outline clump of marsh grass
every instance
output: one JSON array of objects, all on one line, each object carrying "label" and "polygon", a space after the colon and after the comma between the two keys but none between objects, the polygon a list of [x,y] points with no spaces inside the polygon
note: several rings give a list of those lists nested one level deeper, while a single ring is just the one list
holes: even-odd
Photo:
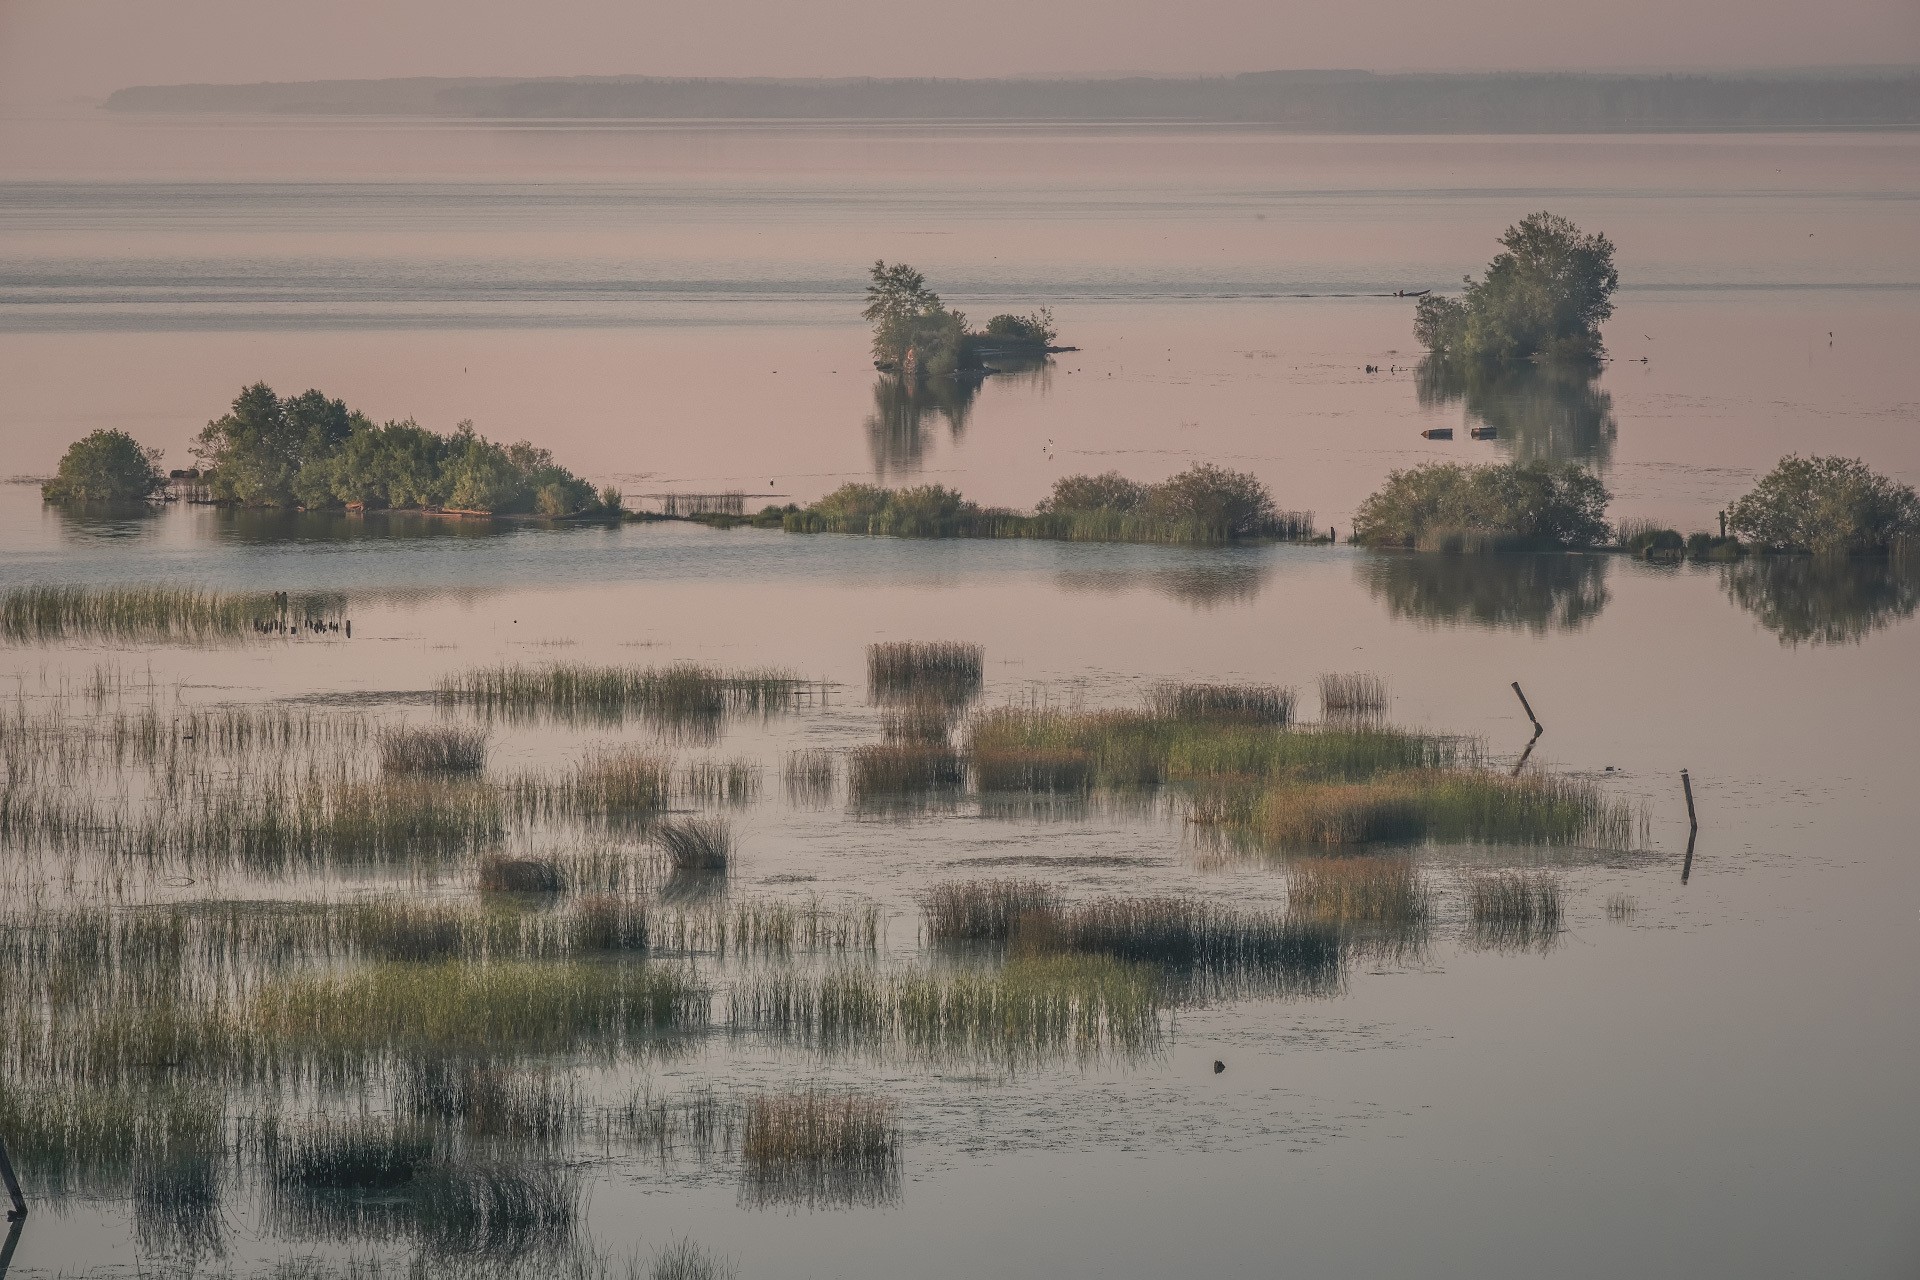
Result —
[{"label": "clump of marsh grass", "polygon": [[710,805],[744,806],[757,799],[760,791],[760,768],[750,760],[741,759],[719,760],[702,759],[691,762],[680,772],[679,791],[684,798],[694,803]]},{"label": "clump of marsh grass", "polygon": [[389,774],[445,773],[475,773],[484,768],[488,736],[481,730],[449,726],[401,727],[387,730],[380,735],[379,746],[382,769]]},{"label": "clump of marsh grass", "polygon": [[1029,792],[1047,794],[1078,794],[1090,788],[1094,777],[1094,761],[1089,751],[1073,748],[995,748],[979,747],[969,757],[976,787],[983,792]]},{"label": "clump of marsh grass", "polygon": [[411,1064],[402,1077],[396,1100],[399,1111],[417,1124],[450,1124],[475,1137],[544,1144],[555,1143],[574,1134],[581,1126],[586,1112],[577,1087],[548,1071],[515,1072],[491,1063],[427,1061]]},{"label": "clump of marsh grass", "polygon": [[1287,863],[1288,912],[1293,918],[1323,922],[1339,927],[1357,949],[1385,959],[1404,959],[1417,956],[1428,942],[1432,913],[1432,894],[1411,854],[1372,854],[1354,857],[1314,855],[1293,858]]},{"label": "clump of marsh grass", "polygon": [[725,821],[716,818],[674,821],[660,825],[654,836],[676,871],[725,872],[731,863],[733,841],[731,830]]},{"label": "clump of marsh grass", "polygon": [[921,642],[903,641],[870,644],[867,651],[870,697],[880,703],[938,701],[953,705],[968,701],[978,694],[983,684],[984,646],[952,641]]},{"label": "clump of marsh grass", "polygon": [[856,903],[833,906],[812,898],[799,902],[746,900],[724,905],[693,906],[660,913],[652,923],[654,945],[663,951],[687,953],[709,951],[721,956],[785,956],[796,952],[871,953],[877,949],[884,924],[878,907],[872,903]]},{"label": "clump of marsh grass", "polygon": [[492,1259],[496,1266],[536,1252],[557,1255],[574,1236],[581,1185],[577,1172],[544,1164],[438,1160],[421,1166],[410,1180],[386,1189],[324,1187],[286,1181],[275,1185],[267,1220],[277,1235],[340,1242],[410,1240],[432,1255]]},{"label": "clump of marsh grass", "polygon": [[11,588],[0,595],[0,635],[13,642],[45,642],[81,638],[133,641],[200,642],[301,629],[334,629],[345,611],[346,597],[330,593],[224,593],[174,585],[106,586],[35,585]]},{"label": "clump of marsh grass", "polygon": [[1383,677],[1369,673],[1325,673],[1318,678],[1323,713],[1329,717],[1363,718],[1385,715],[1389,702],[1388,684]]},{"label": "clump of marsh grass", "polygon": [[1423,841],[1548,844],[1625,850],[1644,827],[1644,817],[1585,780],[1535,773],[1512,777],[1479,770],[1428,769],[1381,776],[1365,782],[1226,786],[1196,794],[1190,814],[1193,821],[1239,827],[1283,848]]},{"label": "clump of marsh grass", "polygon": [[791,804],[815,807],[830,805],[834,797],[836,771],[835,754],[831,749],[809,748],[791,751],[786,756],[783,773],[787,799]]},{"label": "clump of marsh grass", "polygon": [[1112,957],[1125,962],[1155,965],[1177,977],[1196,980],[1200,989],[1228,993],[1248,988],[1308,996],[1332,994],[1344,979],[1345,935],[1336,923],[1257,912],[1237,912],[1190,899],[1144,897],[1092,901],[1050,919],[1044,916],[1025,916],[1016,926],[1014,946],[1033,945]]},{"label": "clump of marsh grass", "polygon": [[645,903],[634,898],[607,894],[580,899],[570,920],[570,950],[574,953],[645,952],[650,944],[650,914]]},{"label": "clump of marsh grass", "polygon": [[[646,1274],[646,1280],[738,1280],[739,1271],[736,1265],[709,1252],[691,1240],[681,1239],[667,1246],[655,1255]],[[639,1280],[636,1275],[629,1280]]]},{"label": "clump of marsh grass", "polygon": [[1004,942],[1010,940],[1023,917],[1033,915],[1057,916],[1062,905],[1058,892],[1041,882],[1009,879],[987,879],[940,883],[922,895],[920,904],[925,916],[927,939],[934,943],[983,941]]},{"label": "clump of marsh grass", "polygon": [[1620,924],[1631,923],[1637,913],[1638,906],[1637,901],[1632,895],[1621,893],[1613,893],[1607,899],[1605,905],[1606,915],[1610,922]]},{"label": "clump of marsh grass", "polygon": [[746,1102],[741,1148],[744,1198],[754,1205],[799,1204],[807,1207],[869,1205],[889,1202],[898,1197],[900,1141],[896,1108],[885,1099],[857,1092],[808,1089],[755,1096]]},{"label": "clump of marsh grass", "polygon": [[1167,682],[1157,685],[1148,692],[1148,705],[1152,715],[1167,720],[1227,721],[1247,724],[1284,725],[1292,721],[1296,698],[1294,691],[1280,686]]},{"label": "clump of marsh grass", "polygon": [[558,865],[550,860],[511,857],[494,853],[481,859],[478,883],[483,892],[526,894],[552,894],[562,892],[566,887],[565,879]]},{"label": "clump of marsh grass", "polygon": [[0,1135],[30,1190],[57,1200],[70,1197],[117,1198],[132,1196],[137,1185],[160,1186],[170,1171],[211,1164],[225,1153],[228,1121],[225,1097],[218,1088],[170,1082],[98,1086],[64,1080],[28,1084],[15,1077],[0,1083]]},{"label": "clump of marsh grass", "polygon": [[1472,873],[1467,877],[1466,892],[1472,945],[1495,950],[1547,949],[1554,945],[1561,928],[1563,912],[1563,892],[1559,878],[1550,872],[1506,871]]},{"label": "clump of marsh grass", "polygon": [[362,1115],[341,1121],[321,1119],[290,1133],[279,1135],[269,1148],[270,1175],[278,1182],[309,1188],[340,1190],[388,1190],[408,1183],[437,1153],[432,1131],[416,1125]]},{"label": "clump of marsh grass", "polygon": [[551,717],[570,722],[619,724],[631,716],[672,731],[714,732],[728,715],[748,714],[769,715],[793,710],[816,686],[786,672],[771,670],[731,671],[685,663],[663,668],[602,667],[568,664],[534,667],[514,665],[469,670],[443,679],[436,690],[443,703],[474,706],[487,714],[510,718]]},{"label": "clump of marsh grass", "polygon": [[848,779],[850,796],[857,803],[922,793],[942,788],[956,788],[963,784],[965,776],[962,757],[949,746],[929,744],[862,745],[848,754]]},{"label": "clump of marsh grass", "polygon": [[956,711],[951,703],[923,698],[902,703],[882,713],[882,739],[887,744],[946,745],[950,739]]}]

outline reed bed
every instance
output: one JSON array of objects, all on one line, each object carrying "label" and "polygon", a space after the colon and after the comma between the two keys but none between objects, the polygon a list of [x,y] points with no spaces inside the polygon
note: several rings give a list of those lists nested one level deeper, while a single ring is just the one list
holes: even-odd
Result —
[{"label": "reed bed", "polygon": [[48,642],[72,639],[99,639],[123,641],[204,642],[301,629],[334,629],[345,614],[346,598],[335,593],[227,593],[174,585],[131,585],[96,587],[68,585],[35,585],[11,588],[0,594],[0,635],[12,642]]},{"label": "reed bed", "polygon": [[753,900],[656,912],[651,921],[653,945],[664,952],[710,952],[723,957],[786,956],[799,952],[840,954],[875,953],[882,938],[884,923],[878,906],[872,903],[829,905],[814,898],[796,902]]},{"label": "reed bed", "polygon": [[552,718],[567,722],[618,724],[632,717],[671,730],[715,730],[729,715],[769,715],[792,711],[819,688],[789,673],[772,669],[733,671],[685,663],[662,668],[606,667],[562,663],[541,667],[514,665],[474,669],[444,678],[436,689],[442,703],[474,707],[484,714],[512,719]]},{"label": "reed bed", "polygon": [[964,763],[959,753],[947,746],[894,744],[858,746],[848,754],[848,783],[850,798],[857,804],[960,786],[965,782]]},{"label": "reed bed", "polygon": [[671,758],[661,753],[633,747],[591,749],[582,760],[557,778],[527,773],[512,779],[504,789],[505,803],[512,815],[524,822],[581,823],[601,827],[646,828],[667,806],[674,790],[674,766]]},{"label": "reed bed", "polygon": [[452,774],[477,773],[485,767],[488,735],[482,730],[451,726],[403,726],[383,731],[379,737],[379,751],[382,770],[389,774]]},{"label": "reed bed", "polygon": [[1362,717],[1385,715],[1390,700],[1388,684],[1384,677],[1369,673],[1325,673],[1318,678],[1323,713],[1332,716]]},{"label": "reed bed", "polygon": [[1063,912],[1054,920],[1032,914],[1021,918],[1014,934],[1014,946],[1064,950],[1157,966],[1175,977],[1196,982],[1196,990],[1220,994],[1250,991],[1306,996],[1326,996],[1338,991],[1344,979],[1345,935],[1338,925],[1254,911],[1240,912],[1189,899],[1162,897],[1096,900]]},{"label": "reed bed", "polygon": [[730,1024],[736,1031],[757,1033],[827,1049],[884,1051],[894,1047],[921,1057],[992,1062],[1008,1067],[1071,1058],[1085,1060],[1108,1055],[1136,1057],[1155,1052],[1160,1042],[1163,999],[1159,975],[1150,967],[1128,964],[1106,956],[1053,955],[1018,958],[993,971],[910,971],[884,976],[855,968],[816,973],[782,971],[759,974],[736,983],[729,995]]},{"label": "reed bed", "polygon": [[757,1207],[778,1204],[803,1205],[810,1208],[884,1204],[898,1198],[901,1142],[896,1108],[884,1098],[849,1090],[813,1088],[754,1096],[745,1105],[742,1142],[743,1198]]},{"label": "reed bed", "polygon": [[226,1100],[219,1090],[170,1082],[105,1087],[46,1082],[27,1084],[16,1078],[0,1080],[0,1133],[30,1193],[54,1198],[126,1198],[139,1183],[159,1183],[171,1169],[216,1163],[228,1149]]},{"label": "reed bed", "polygon": [[1040,881],[1009,879],[984,879],[939,883],[924,894],[920,900],[928,941],[936,944],[956,942],[1009,942],[1022,918],[1031,915],[1059,916],[1062,901],[1057,891]]},{"label": "reed bed", "polygon": [[453,1127],[470,1137],[550,1147],[579,1133],[587,1115],[578,1087],[549,1071],[512,1072],[490,1063],[424,1061],[407,1069],[396,1092],[396,1111],[417,1125]]},{"label": "reed bed", "polygon": [[389,1190],[409,1183],[438,1153],[433,1131],[413,1123],[362,1115],[340,1120],[320,1118],[287,1135],[278,1135],[269,1146],[269,1178],[278,1183],[310,1189],[347,1190]]},{"label": "reed bed", "polygon": [[478,886],[483,892],[521,894],[558,894],[567,888],[565,876],[557,863],[546,859],[518,858],[492,853],[481,860],[478,873]]},{"label": "reed bed", "polygon": [[1162,720],[1225,721],[1244,724],[1285,725],[1293,720],[1296,698],[1294,690],[1273,685],[1184,683],[1167,682],[1157,685],[1149,691],[1147,699],[1150,714]]},{"label": "reed bed", "polygon": [[893,745],[943,745],[949,744],[957,712],[951,703],[925,699],[917,699],[902,703],[882,713],[882,742]]},{"label": "reed bed", "polygon": [[915,642],[903,641],[869,644],[867,651],[869,694],[878,703],[939,701],[951,704],[963,703],[978,695],[983,684],[984,646],[954,641]]},{"label": "reed bed", "polygon": [[495,1267],[540,1254],[545,1266],[573,1240],[580,1214],[581,1178],[575,1170],[517,1159],[509,1164],[440,1158],[421,1165],[407,1181],[385,1188],[310,1186],[294,1180],[274,1184],[265,1221],[274,1234],[291,1239],[360,1244],[387,1241],[410,1241],[430,1256],[489,1259]]},{"label": "reed bed", "polygon": [[975,787],[983,793],[1012,792],[1077,795],[1090,790],[1095,776],[1094,759],[1088,751],[1072,748],[1011,748],[977,748],[969,758]]},{"label": "reed bed", "polygon": [[685,1149],[696,1160],[704,1162],[735,1147],[740,1129],[741,1109],[737,1099],[723,1097],[709,1086],[695,1087],[675,1096],[659,1097],[643,1085],[602,1115],[602,1130],[608,1137],[615,1136],[651,1149],[664,1164]]},{"label": "reed bed", "polygon": [[788,752],[784,763],[783,778],[787,798],[790,804],[821,808],[834,800],[836,781],[836,753],[829,749],[807,748]]},{"label": "reed bed", "polygon": [[1367,782],[1226,786],[1196,794],[1190,815],[1195,822],[1237,827],[1279,847],[1304,848],[1398,842],[1515,843],[1624,850],[1645,833],[1645,818],[1631,806],[1611,799],[1597,786],[1584,780],[1534,773],[1513,777],[1477,770],[1423,770],[1383,776]]},{"label": "reed bed", "polygon": [[730,867],[733,850],[733,839],[730,827],[725,821],[717,818],[698,818],[665,823],[656,830],[655,837],[671,864],[677,871],[724,872]]},{"label": "reed bed", "polygon": [[1559,878],[1551,872],[1507,871],[1471,873],[1467,878],[1466,891],[1470,927],[1469,942],[1476,947],[1493,950],[1549,949],[1558,940],[1563,914],[1563,890]]},{"label": "reed bed", "polygon": [[761,787],[760,767],[747,759],[711,760],[695,760],[681,770],[678,780],[678,794],[688,802],[712,806],[720,805],[736,807],[747,806],[759,798]]},{"label": "reed bed", "polygon": [[1474,740],[1375,726],[1299,728],[1116,711],[1081,713],[1008,706],[975,715],[967,728],[966,749],[973,761],[987,761],[990,771],[1010,761],[1008,781],[1018,780],[1023,753],[1054,753],[1061,782],[1085,779],[1090,787],[1129,788],[1224,778],[1357,781],[1401,770],[1449,768],[1479,762],[1479,746]]},{"label": "reed bed", "polygon": [[138,708],[96,715],[71,707],[65,697],[53,699],[45,714],[31,714],[25,700],[0,705],[0,760],[15,777],[36,766],[65,779],[92,768],[177,768],[187,758],[312,752],[360,747],[375,735],[374,721],[364,714],[327,712],[281,705],[163,708],[157,701]]},{"label": "reed bed", "polygon": [[1638,908],[1637,900],[1631,895],[1623,893],[1613,893],[1607,899],[1605,905],[1606,914],[1609,921],[1618,924],[1630,924],[1636,916]]},{"label": "reed bed", "polygon": [[1378,926],[1401,929],[1423,925],[1431,916],[1431,891],[1420,874],[1415,860],[1409,855],[1384,854],[1353,857],[1310,856],[1291,860],[1287,865],[1288,911],[1294,917],[1350,926]]}]

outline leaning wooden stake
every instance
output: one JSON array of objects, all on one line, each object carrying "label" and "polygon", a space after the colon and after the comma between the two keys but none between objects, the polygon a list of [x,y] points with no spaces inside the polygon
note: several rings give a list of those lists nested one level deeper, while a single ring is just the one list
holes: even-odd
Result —
[{"label": "leaning wooden stake", "polygon": [[7,1216],[9,1222],[22,1220],[27,1216],[28,1208],[21,1188],[7,1154],[4,1139],[0,1137],[0,1178],[3,1182],[12,1204]]},{"label": "leaning wooden stake", "polygon": [[1543,730],[1543,726],[1534,713],[1518,682],[1514,680],[1512,687],[1520,701],[1529,719],[1534,725],[1537,730]]},{"label": "leaning wooden stake", "polygon": [[1689,772],[1683,768],[1681,775],[1690,823],[1689,841],[1683,866],[1682,883],[1686,884],[1689,880],[1698,828]]}]

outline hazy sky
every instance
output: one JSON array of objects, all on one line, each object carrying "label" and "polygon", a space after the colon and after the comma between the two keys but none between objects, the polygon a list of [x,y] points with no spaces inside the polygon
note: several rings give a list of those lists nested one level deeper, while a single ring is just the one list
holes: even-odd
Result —
[{"label": "hazy sky", "polygon": [[38,0],[0,0],[0,93],[13,102],[86,99],[134,83],[217,82],[410,75],[658,74],[663,75],[976,75],[1133,70],[1212,73],[1291,67],[1360,67],[1383,69],[1706,67],[1920,62],[1920,0],[1319,0],[696,0]]}]

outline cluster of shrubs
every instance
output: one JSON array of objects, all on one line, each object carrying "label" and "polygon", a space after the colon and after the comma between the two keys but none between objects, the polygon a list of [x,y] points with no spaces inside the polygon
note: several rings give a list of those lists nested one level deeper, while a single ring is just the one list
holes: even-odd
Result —
[{"label": "cluster of shrubs", "polygon": [[876,261],[871,271],[864,316],[873,326],[873,355],[878,368],[917,380],[983,369],[986,354],[1038,357],[1046,354],[1057,336],[1050,310],[1043,308],[1027,316],[1000,314],[989,320],[984,330],[969,330],[965,313],[947,308],[918,271],[903,263]]},{"label": "cluster of shrubs", "polygon": [[858,483],[845,485],[807,507],[765,508],[753,523],[780,526],[791,532],[835,532],[930,538],[957,537],[1015,537],[1094,541],[1221,543],[1251,539],[1308,537],[1312,532],[1312,513],[1279,512],[1267,487],[1250,474],[1200,463],[1158,484],[1140,484],[1116,474],[1063,477],[1033,515],[978,504],[939,484],[897,489]]},{"label": "cluster of shrubs", "polygon": [[[197,435],[193,449],[206,470],[200,480],[214,500],[255,507],[445,509],[503,514],[530,513],[556,517],[619,511],[620,495],[611,489],[600,492],[554,461],[550,452],[523,442],[507,445],[488,440],[466,423],[444,436],[408,420],[380,425],[317,390],[282,399],[263,383],[243,389],[227,414],[211,422]],[[97,431],[68,448],[55,477],[42,488],[47,499],[88,503],[146,499],[165,488],[169,480],[158,468],[159,450],[144,449],[121,431]]]},{"label": "cluster of shrubs", "polygon": [[1584,234],[1570,220],[1543,211],[1527,217],[1500,237],[1505,251],[1493,259],[1480,282],[1467,278],[1461,297],[1424,296],[1416,306],[1415,336],[1438,357],[1451,360],[1500,361],[1527,359],[1596,360],[1604,351],[1598,326],[1612,315],[1611,297],[1618,284],[1613,245],[1603,234]]},{"label": "cluster of shrubs", "polygon": [[1879,475],[1855,458],[1790,456],[1724,513],[1727,532],[1683,534],[1645,521],[1623,521],[1615,531],[1604,518],[1611,495],[1598,478],[1576,465],[1527,462],[1480,466],[1432,464],[1390,473],[1386,484],[1364,501],[1355,518],[1354,540],[1362,545],[1450,552],[1590,548],[1610,543],[1647,558],[1732,559],[1751,551],[1829,555],[1885,554],[1920,534],[1920,498],[1911,487]]}]

